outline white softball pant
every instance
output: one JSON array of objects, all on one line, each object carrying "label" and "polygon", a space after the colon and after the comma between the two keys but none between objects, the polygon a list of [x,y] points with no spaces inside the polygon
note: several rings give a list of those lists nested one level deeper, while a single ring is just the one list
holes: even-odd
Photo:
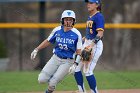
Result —
[{"label": "white softball pant", "polygon": [[[87,66],[82,62],[79,63],[78,67],[77,67],[75,72],[79,72],[83,67],[83,71],[85,74],[85,76],[89,76],[93,74],[93,71],[96,65],[98,60],[102,53],[103,49],[103,44],[101,40],[99,41],[98,42],[95,46],[94,44],[92,51],[93,49],[92,54],[92,58],[90,62],[89,62]],[[92,43],[92,40],[85,40],[85,43],[83,45],[83,49],[87,46]]]},{"label": "white softball pant", "polygon": [[58,83],[59,82],[68,74],[69,69],[72,65],[74,61],[74,59],[62,59],[57,56],[54,54],[48,62],[44,67],[38,77],[39,84],[40,83],[48,83],[49,86],[53,86],[55,87]]}]

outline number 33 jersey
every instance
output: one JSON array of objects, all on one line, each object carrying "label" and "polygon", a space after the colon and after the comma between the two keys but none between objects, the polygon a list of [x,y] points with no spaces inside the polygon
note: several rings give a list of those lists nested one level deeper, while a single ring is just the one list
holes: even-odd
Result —
[{"label": "number 33 jersey", "polygon": [[81,34],[76,28],[72,28],[71,30],[65,32],[63,28],[63,26],[59,26],[53,29],[53,30],[47,39],[48,41],[54,44],[55,44],[55,46],[53,50],[53,53],[62,58],[74,58],[75,53],[77,49],[81,49],[82,45],[82,38]]}]

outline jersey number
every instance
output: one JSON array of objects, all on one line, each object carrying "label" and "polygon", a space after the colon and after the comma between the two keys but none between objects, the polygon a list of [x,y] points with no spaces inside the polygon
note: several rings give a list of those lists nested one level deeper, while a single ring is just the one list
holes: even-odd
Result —
[{"label": "jersey number", "polygon": [[61,49],[68,50],[68,48],[66,44],[58,44],[59,48]]}]

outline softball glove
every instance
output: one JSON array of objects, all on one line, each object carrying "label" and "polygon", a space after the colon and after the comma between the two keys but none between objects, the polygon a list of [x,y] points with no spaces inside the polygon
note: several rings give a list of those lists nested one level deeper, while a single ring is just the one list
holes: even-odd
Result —
[{"label": "softball glove", "polygon": [[90,61],[92,48],[88,49],[90,48],[85,47],[81,54],[82,60],[85,61]]}]

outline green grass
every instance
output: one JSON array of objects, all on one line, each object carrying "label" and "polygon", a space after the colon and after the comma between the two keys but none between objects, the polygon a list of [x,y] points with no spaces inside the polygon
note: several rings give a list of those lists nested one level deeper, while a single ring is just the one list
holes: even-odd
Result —
[{"label": "green grass", "polygon": [[115,72],[115,71],[113,72],[109,71],[111,72],[99,72],[95,73],[96,79],[97,77],[98,88],[103,89],[133,89],[138,88],[136,89],[140,88],[140,72],[136,71],[135,72],[133,71],[125,72],[127,71],[123,72],[125,71],[121,72]]},{"label": "green grass", "polygon": [[[34,91],[45,91],[47,84],[40,85],[37,80],[39,72],[37,71],[35,72],[0,72],[0,93],[9,93],[13,92]],[[133,71],[129,72],[129,71],[122,72],[100,71],[95,71],[95,75],[97,80],[98,89],[136,89],[140,88],[140,72],[136,71],[135,72]],[[70,76],[66,76],[64,80],[58,84],[56,90],[77,90],[77,88],[73,75],[68,75]],[[88,90],[89,88],[86,79],[84,78],[85,82],[86,80],[85,85]]]}]

